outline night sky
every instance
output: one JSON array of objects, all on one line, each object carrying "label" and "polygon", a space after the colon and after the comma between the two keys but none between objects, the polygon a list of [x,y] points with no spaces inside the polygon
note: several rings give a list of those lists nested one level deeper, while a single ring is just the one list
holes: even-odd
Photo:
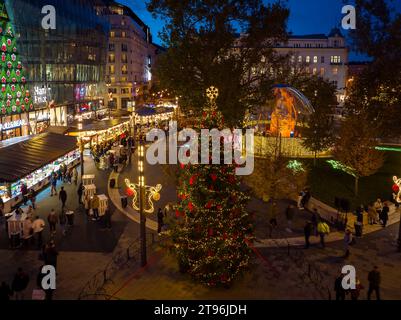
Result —
[{"label": "night sky", "polygon": [[[288,30],[300,35],[305,34],[323,33],[327,34],[334,26],[338,26],[342,18],[341,9],[344,4],[344,0],[288,0],[287,2],[291,12],[288,24]],[[134,12],[147,24],[150,26],[153,36],[154,43],[162,44],[158,36],[158,32],[162,29],[163,25],[160,20],[153,19],[151,15],[146,9],[146,1],[142,0],[116,0],[119,2],[131,7]],[[356,55],[355,53],[350,53],[350,60],[366,60],[366,57]],[[397,0],[393,2],[393,4],[397,10],[401,11],[401,1]],[[353,1],[346,1],[346,3],[352,4]],[[347,31],[342,30],[345,36]]]}]

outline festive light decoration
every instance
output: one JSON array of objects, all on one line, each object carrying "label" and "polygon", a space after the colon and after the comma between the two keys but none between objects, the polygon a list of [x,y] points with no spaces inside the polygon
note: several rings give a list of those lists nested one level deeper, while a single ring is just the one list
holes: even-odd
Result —
[{"label": "festive light decoration", "polygon": [[[162,188],[162,184],[157,184],[155,187],[151,186],[145,186],[146,190],[146,195],[145,197],[147,201],[147,205],[144,209],[144,212],[149,214],[154,212],[154,206],[153,201],[159,201],[160,199],[160,192]],[[133,196],[133,198],[132,205],[135,210],[140,210],[139,205],[139,189],[140,185],[139,184],[131,183],[130,179],[125,179],[125,182],[128,188],[127,189],[127,195],[132,196]]]},{"label": "festive light decoration", "polygon": [[303,163],[297,160],[290,160],[288,163],[287,168],[291,169],[292,171],[296,173],[299,172],[303,172],[306,170],[303,167]]},{"label": "festive light decoration", "polygon": [[[9,19],[5,5],[1,5],[0,8],[0,48],[1,50],[0,77],[2,85],[0,95],[0,113],[4,115],[18,114],[33,109],[33,103],[29,91],[24,86],[26,79],[22,67],[22,63],[18,59],[18,54],[14,32],[12,25]],[[26,99],[24,100],[16,99],[21,97],[22,92],[26,92]]]},{"label": "festive light decoration", "polygon": [[[251,252],[246,241],[253,242],[251,219],[245,209],[247,203],[249,199],[240,189],[240,185],[235,174],[235,165],[217,164],[207,164],[205,165],[181,165],[180,169],[178,193],[178,203],[176,207],[176,223],[170,232],[172,243],[172,248],[178,258],[181,270],[190,274],[197,280],[209,286],[228,285],[249,265]],[[202,114],[199,125],[196,129],[202,129],[223,128],[223,117],[217,109],[216,102],[218,95],[218,88],[210,87],[206,92],[209,101]],[[212,143],[206,140],[202,143]]]},{"label": "festive light decoration", "polygon": [[401,148],[397,147],[390,147],[378,146],[374,148],[377,150],[382,151],[386,151],[401,152]]},{"label": "festive light decoration", "polygon": [[333,169],[342,171],[346,173],[355,177],[355,174],[353,170],[349,167],[343,164],[339,161],[333,160],[327,160],[326,162],[330,164]]},{"label": "festive light decoration", "polygon": [[394,176],[393,179],[394,183],[393,188],[392,186],[394,200],[398,203],[401,204],[401,178],[399,178],[396,176]]}]

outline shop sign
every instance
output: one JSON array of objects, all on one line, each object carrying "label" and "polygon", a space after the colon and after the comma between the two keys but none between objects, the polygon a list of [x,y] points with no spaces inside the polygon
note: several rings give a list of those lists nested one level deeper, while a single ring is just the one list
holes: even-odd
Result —
[{"label": "shop sign", "polygon": [[48,114],[40,114],[39,116],[38,114],[37,121],[37,122],[41,122],[50,120],[50,115]]},{"label": "shop sign", "polygon": [[37,104],[46,103],[47,101],[47,91],[50,91],[51,89],[52,88],[48,88],[46,91],[46,88],[38,87],[40,86],[35,86],[34,89],[34,96],[33,94],[34,102]]},{"label": "shop sign", "polygon": [[16,128],[22,126],[26,125],[26,121],[24,120],[17,120],[15,121],[9,122],[1,124],[0,125],[0,131],[3,131]]}]

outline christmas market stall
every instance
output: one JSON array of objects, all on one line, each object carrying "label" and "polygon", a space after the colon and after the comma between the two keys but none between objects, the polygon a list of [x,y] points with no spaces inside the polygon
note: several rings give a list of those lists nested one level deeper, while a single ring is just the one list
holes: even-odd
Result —
[{"label": "christmas market stall", "polygon": [[77,165],[80,161],[80,154],[77,148],[77,142],[76,138],[54,133],[44,133],[32,137],[26,140],[0,148],[0,196],[5,206],[4,212],[9,212],[13,206],[22,201],[22,186],[28,190],[33,190],[38,191],[47,185],[50,181],[51,174],[59,169],[61,165],[66,165],[68,168]]}]

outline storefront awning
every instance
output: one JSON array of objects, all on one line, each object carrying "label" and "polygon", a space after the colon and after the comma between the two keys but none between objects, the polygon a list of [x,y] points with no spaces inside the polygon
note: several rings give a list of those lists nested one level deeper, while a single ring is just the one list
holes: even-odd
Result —
[{"label": "storefront awning", "polygon": [[77,139],[73,137],[52,133],[45,133],[40,135],[35,136],[28,140],[5,147],[0,149],[0,183],[15,182],[25,177],[36,170],[56,160],[71,151],[77,148]]},{"label": "storefront awning", "polygon": [[74,121],[70,126],[68,130],[68,132],[78,132],[97,131],[101,131],[113,128],[114,127],[119,125],[130,121],[130,119],[128,118],[116,118],[118,119],[100,120],[83,120],[81,124],[83,125],[81,126],[80,127],[78,121]]}]

